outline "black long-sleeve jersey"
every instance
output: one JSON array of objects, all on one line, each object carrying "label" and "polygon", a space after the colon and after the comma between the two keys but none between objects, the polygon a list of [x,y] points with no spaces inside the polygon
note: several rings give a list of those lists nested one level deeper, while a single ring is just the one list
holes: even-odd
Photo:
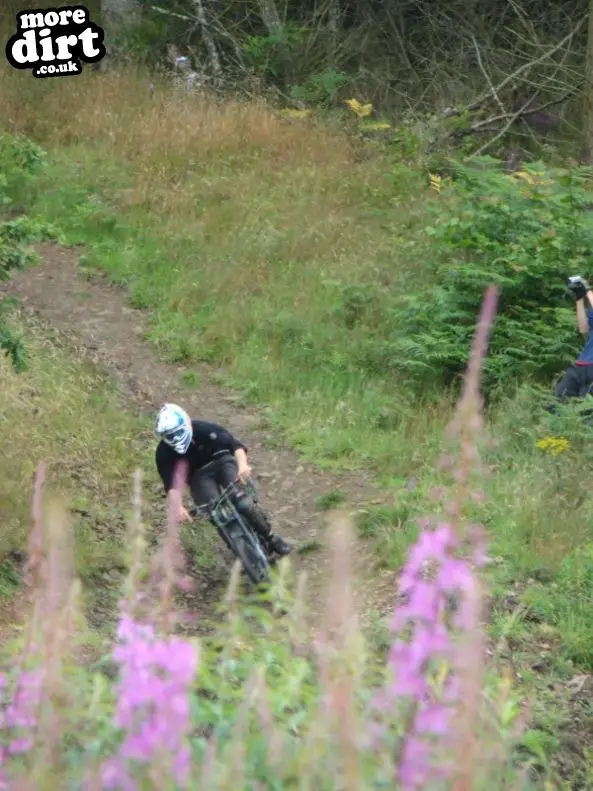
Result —
[{"label": "black long-sleeve jersey", "polygon": [[186,459],[188,463],[187,474],[187,484],[195,472],[220,456],[226,454],[234,454],[237,449],[242,449],[247,452],[245,444],[235,437],[227,430],[217,424],[199,420],[192,420],[193,436],[187,451],[184,455],[178,453],[170,446],[161,440],[156,449],[156,466],[167,493],[172,487],[175,467],[177,462],[182,459]]}]

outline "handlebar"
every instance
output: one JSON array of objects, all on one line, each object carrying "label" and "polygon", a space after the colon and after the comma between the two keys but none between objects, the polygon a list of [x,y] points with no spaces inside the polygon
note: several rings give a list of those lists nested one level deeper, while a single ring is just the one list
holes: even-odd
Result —
[{"label": "handlebar", "polygon": [[250,480],[244,483],[238,478],[237,478],[221,491],[216,499],[202,506],[195,506],[187,511],[193,519],[202,516],[209,518],[211,514],[224,500],[228,499],[229,495],[239,487],[243,487],[248,492],[255,493],[255,484]]}]

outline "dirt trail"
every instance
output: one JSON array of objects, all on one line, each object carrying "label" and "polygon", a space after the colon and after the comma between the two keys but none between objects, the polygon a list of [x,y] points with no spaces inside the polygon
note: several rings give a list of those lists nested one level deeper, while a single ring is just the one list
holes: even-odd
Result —
[{"label": "dirt trail", "polygon": [[[313,615],[323,609],[329,553],[325,545],[325,517],[315,509],[318,496],[339,488],[347,495],[347,507],[354,511],[369,504],[385,501],[387,495],[378,491],[370,476],[360,473],[339,473],[324,471],[302,462],[287,446],[269,448],[271,433],[258,413],[241,405],[235,393],[212,384],[212,368],[191,365],[199,375],[199,386],[189,389],[181,384],[182,367],[160,361],[145,339],[148,323],[146,314],[129,306],[125,289],[110,284],[103,278],[83,279],[78,270],[79,250],[48,244],[40,245],[41,265],[16,274],[1,290],[20,298],[24,307],[66,336],[83,354],[121,380],[130,400],[153,412],[164,399],[179,402],[191,415],[226,425],[246,443],[264,506],[270,514],[276,530],[300,548],[315,541],[321,545],[319,549],[299,555],[296,551],[292,556],[295,570],[307,569],[309,606]],[[391,606],[394,596],[394,573],[377,573],[371,548],[361,544],[356,552],[356,604],[362,616],[371,610],[382,611]]]}]

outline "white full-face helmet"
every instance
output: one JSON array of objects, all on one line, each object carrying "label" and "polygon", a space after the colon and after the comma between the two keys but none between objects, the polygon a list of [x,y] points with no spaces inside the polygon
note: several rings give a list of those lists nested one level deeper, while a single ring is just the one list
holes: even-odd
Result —
[{"label": "white full-face helmet", "polygon": [[169,403],[165,403],[160,410],[156,422],[156,433],[161,437],[163,441],[174,449],[178,454],[185,454],[191,442],[193,433],[191,420],[188,414],[182,408],[175,404]]}]

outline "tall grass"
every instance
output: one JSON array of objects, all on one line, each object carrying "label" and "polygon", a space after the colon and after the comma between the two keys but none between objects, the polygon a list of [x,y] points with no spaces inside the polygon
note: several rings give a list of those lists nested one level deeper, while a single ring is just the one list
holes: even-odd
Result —
[{"label": "tall grass", "polygon": [[288,560],[284,560],[270,591],[245,602],[239,591],[237,567],[232,575],[220,624],[213,637],[199,643],[175,635],[174,587],[187,584],[180,559],[177,521],[171,512],[162,548],[147,566],[143,549],[140,476],[136,476],[128,577],[120,607],[121,616],[111,656],[119,671],[114,684],[88,665],[76,648],[85,637],[77,618],[78,585],[72,574],[72,550],[67,520],[50,497],[42,519],[43,464],[39,467],[35,488],[28,571],[31,605],[22,639],[4,656],[2,738],[2,767],[6,788],[54,789],[72,787],[103,789],[253,788],[344,789],[402,788],[500,789],[526,787],[511,751],[520,710],[494,677],[488,677],[481,623],[482,593],[476,565],[483,564],[484,544],[464,523],[465,497],[471,493],[470,466],[476,460],[479,419],[478,383],[481,358],[496,296],[489,292],[454,430],[462,445],[452,512],[433,528],[426,522],[402,572],[392,626],[393,641],[386,663],[373,657],[360,633],[350,587],[353,533],[348,519],[336,512],[333,524],[333,558],[324,623],[317,634],[306,637],[300,602],[293,597]]}]

